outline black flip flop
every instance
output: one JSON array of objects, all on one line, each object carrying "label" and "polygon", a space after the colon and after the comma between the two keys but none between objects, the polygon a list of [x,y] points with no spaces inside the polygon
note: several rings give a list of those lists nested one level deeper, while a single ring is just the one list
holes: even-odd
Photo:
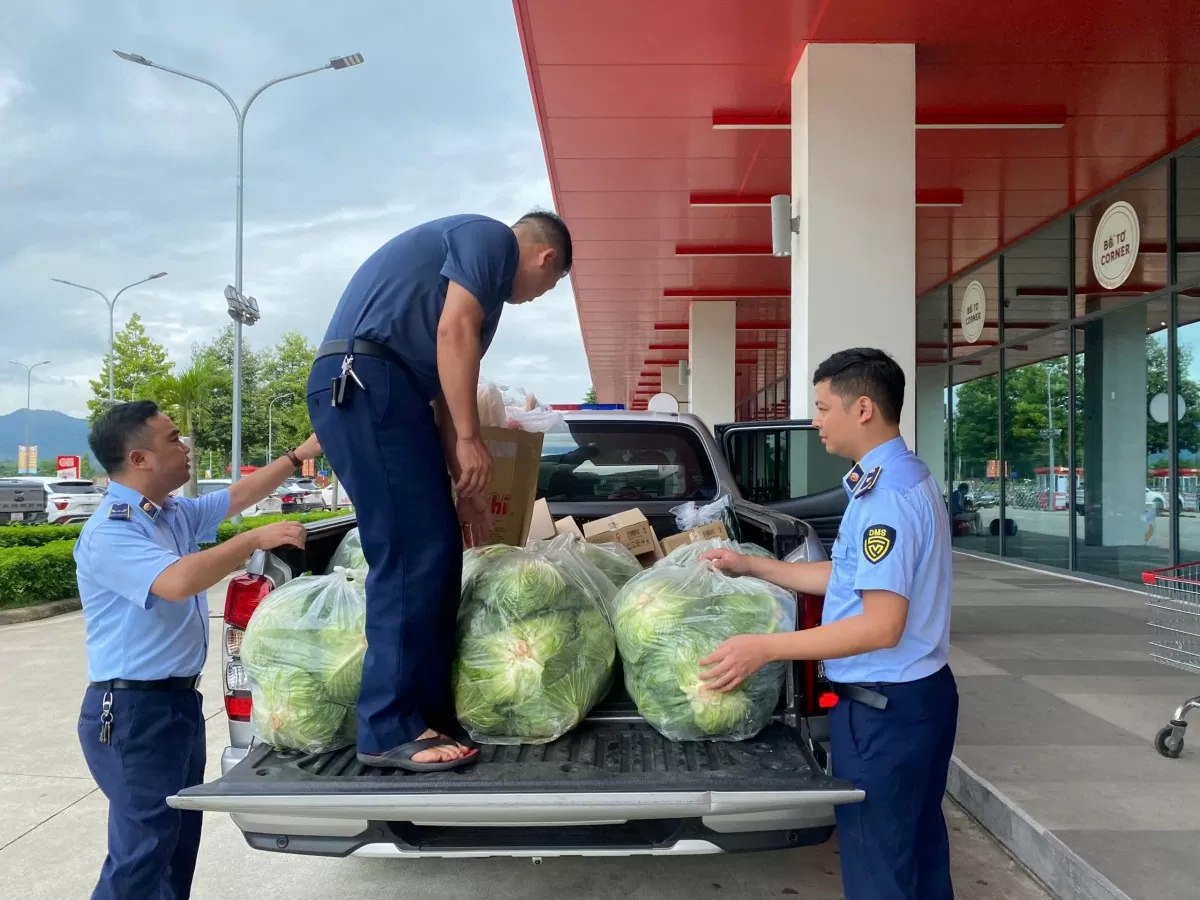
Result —
[{"label": "black flip flop", "polygon": [[444,736],[437,736],[412,741],[381,754],[368,754],[358,753],[357,758],[362,764],[383,768],[397,768],[415,773],[448,771],[473,764],[478,761],[478,750],[470,751],[467,756],[444,762],[419,763],[413,761],[412,757],[419,753],[432,748],[445,746],[449,747],[460,746],[460,742]]}]

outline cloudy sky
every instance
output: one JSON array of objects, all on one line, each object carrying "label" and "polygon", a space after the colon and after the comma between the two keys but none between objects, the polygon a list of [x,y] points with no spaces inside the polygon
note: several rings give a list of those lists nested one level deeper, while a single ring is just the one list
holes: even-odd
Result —
[{"label": "cloudy sky", "polygon": [[[241,103],[262,82],[354,52],[364,53],[366,64],[345,71],[325,71],[271,88],[254,103],[246,127],[244,276],[246,292],[258,298],[263,318],[248,334],[258,348],[293,328],[318,341],[345,283],[359,264],[386,239],[423,219],[473,211],[512,221],[532,205],[551,207],[550,189],[510,2],[499,0],[439,0],[435,4],[356,0],[336,5],[306,0],[277,4],[214,1],[172,5],[148,0],[52,0],[41,4],[8,4],[0,42],[0,280],[4,289],[0,337],[0,414],[25,406],[25,373],[8,360],[53,361],[35,373],[33,406],[81,415],[107,346],[108,312],[99,296],[51,282],[60,277],[109,292],[163,269],[169,276],[124,294],[117,305],[117,328],[135,310],[176,359],[185,360],[194,341],[208,339],[228,322],[221,290],[233,280],[236,125],[228,104],[209,87],[116,58],[115,48],[216,81]],[[484,375],[532,390],[547,402],[577,402],[590,384],[573,301],[566,283],[535,304],[507,312],[484,365]]]}]

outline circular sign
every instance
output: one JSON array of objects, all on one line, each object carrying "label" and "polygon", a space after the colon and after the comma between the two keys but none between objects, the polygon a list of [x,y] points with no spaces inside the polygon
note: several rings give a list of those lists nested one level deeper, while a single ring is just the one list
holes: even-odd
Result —
[{"label": "circular sign", "polygon": [[969,343],[974,343],[979,340],[985,325],[987,306],[987,300],[986,293],[982,285],[977,281],[973,281],[967,285],[962,298],[960,314],[960,326],[964,339]]},{"label": "circular sign", "polygon": [[1113,290],[1121,286],[1133,272],[1137,260],[1140,243],[1140,225],[1136,211],[1128,202],[1120,201],[1113,204],[1105,211],[1098,224],[1093,241],[1093,270],[1098,283],[1107,290]]},{"label": "circular sign", "polygon": [[678,413],[679,409],[679,404],[677,398],[668,393],[663,392],[653,395],[648,402],[647,407],[649,411],[669,413]]},{"label": "circular sign", "polygon": [[[1167,423],[1168,419],[1169,402],[1167,394],[1160,392],[1150,399],[1149,406],[1149,415],[1156,422],[1163,424]],[[1186,401],[1182,395],[1176,395],[1176,417],[1177,421],[1181,420],[1186,411]]]}]

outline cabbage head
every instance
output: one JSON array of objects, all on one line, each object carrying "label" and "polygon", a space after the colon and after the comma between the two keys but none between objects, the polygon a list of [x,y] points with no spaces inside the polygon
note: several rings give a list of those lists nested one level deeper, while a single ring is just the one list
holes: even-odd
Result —
[{"label": "cabbage head", "polygon": [[354,742],[355,714],[367,644],[365,634],[365,595],[361,579],[364,571],[351,572],[340,568],[331,575],[297,577],[269,594],[252,616],[243,638],[240,656],[249,680],[253,702],[251,723],[258,738],[277,747],[315,753],[338,748]]},{"label": "cabbage head", "polygon": [[670,740],[743,740],[753,737],[769,723],[777,703],[786,670],[782,664],[771,664],[750,677],[734,690],[723,693],[712,691],[700,676],[705,668],[699,664],[725,640],[737,634],[763,634],[795,628],[796,601],[788,592],[751,577],[730,577],[707,566],[669,566],[652,568],[628,583],[613,600],[615,633],[624,669],[626,688],[644,718]]},{"label": "cabbage head", "polygon": [[483,743],[513,744],[550,742],[573,729],[610,688],[617,645],[604,608],[604,590],[611,596],[613,586],[589,564],[568,554],[559,556],[530,549],[511,549],[508,553],[476,554],[474,571],[465,585],[459,616],[459,641],[453,669],[453,690],[458,717],[473,739]]}]

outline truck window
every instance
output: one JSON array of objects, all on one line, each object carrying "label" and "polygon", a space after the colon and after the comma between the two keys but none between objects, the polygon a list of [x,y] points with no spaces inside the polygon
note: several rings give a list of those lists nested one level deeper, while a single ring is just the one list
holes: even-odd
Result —
[{"label": "truck window", "polygon": [[727,460],[746,499],[761,504],[808,496],[838,487],[851,466],[846,460],[828,453],[814,428],[792,426],[738,431],[729,434],[731,452]]},{"label": "truck window", "polygon": [[537,496],[555,502],[590,502],[610,500],[712,500],[717,494],[716,477],[700,438],[690,429],[665,423],[602,423],[573,422],[568,424],[569,432],[549,433],[544,438]]}]

